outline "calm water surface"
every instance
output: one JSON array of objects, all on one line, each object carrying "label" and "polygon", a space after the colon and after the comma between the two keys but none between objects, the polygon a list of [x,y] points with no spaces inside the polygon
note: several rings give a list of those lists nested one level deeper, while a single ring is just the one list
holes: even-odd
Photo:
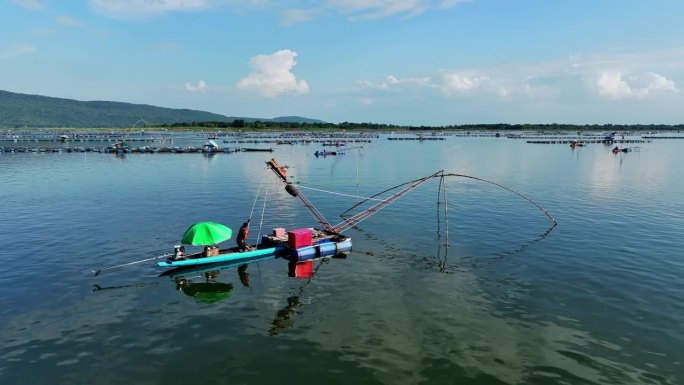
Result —
[{"label": "calm water surface", "polygon": [[[44,153],[0,154],[0,239],[3,270],[0,285],[0,384],[337,384],[676,384],[684,382],[684,271],[682,231],[684,227],[684,158],[679,141],[665,140],[642,144],[640,151],[613,155],[605,145],[595,144],[574,150],[565,145],[536,145],[513,139],[447,137],[444,141],[387,141],[385,136],[339,157],[314,158],[318,145],[275,146],[275,153],[199,154],[154,154]],[[153,261],[105,271],[94,278],[92,271],[170,252],[190,223],[215,219],[235,229],[252,214],[251,240],[275,227],[309,227],[316,224],[296,200],[285,193],[263,164],[272,156],[286,166],[305,194],[332,223],[361,198],[441,170],[488,179],[519,191],[547,209],[560,224],[545,236],[550,222],[535,206],[507,191],[482,182],[452,177],[445,179],[446,197],[439,195],[439,178],[428,182],[348,232],[355,244],[347,258],[315,261],[313,279],[289,277],[287,262],[277,259],[251,263],[241,281],[235,266],[223,269],[209,281],[200,271],[184,274],[192,286],[222,289],[209,298],[178,287],[173,277],[163,277]]]}]

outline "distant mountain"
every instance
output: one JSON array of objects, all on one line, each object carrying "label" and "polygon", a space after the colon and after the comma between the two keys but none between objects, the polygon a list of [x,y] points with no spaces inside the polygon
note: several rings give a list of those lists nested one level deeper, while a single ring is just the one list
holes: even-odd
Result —
[{"label": "distant mountain", "polygon": [[297,122],[310,123],[323,122],[318,120],[293,116],[281,117],[273,119],[241,117],[231,117],[198,110],[166,108],[148,105],[106,101],[85,101],[16,93],[0,90],[0,127],[9,128],[115,128],[127,128],[132,126],[141,119],[151,125],[177,123],[210,121],[231,122],[235,120],[256,121]]},{"label": "distant mountain", "polygon": [[290,123],[307,123],[311,124],[316,123],[327,123],[325,122],[320,120],[308,118],[297,116],[284,116],[280,117],[277,117],[270,120],[275,122]]}]

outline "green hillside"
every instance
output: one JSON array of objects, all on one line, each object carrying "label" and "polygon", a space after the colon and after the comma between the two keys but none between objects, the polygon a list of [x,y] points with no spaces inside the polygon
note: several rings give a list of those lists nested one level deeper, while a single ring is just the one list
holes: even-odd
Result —
[{"label": "green hillside", "polygon": [[236,117],[231,117],[198,110],[165,108],[148,105],[105,101],[85,101],[16,93],[0,90],[0,127],[5,128],[107,128],[128,128],[141,119],[152,125],[209,121],[228,122],[238,119],[252,121],[315,122],[321,122],[311,119],[296,117],[287,117],[272,119],[267,119]]}]

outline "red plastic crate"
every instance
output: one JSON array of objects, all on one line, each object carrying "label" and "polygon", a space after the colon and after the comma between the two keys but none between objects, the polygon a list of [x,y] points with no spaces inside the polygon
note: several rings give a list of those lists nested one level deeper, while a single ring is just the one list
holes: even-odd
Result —
[{"label": "red plastic crate", "polygon": [[288,243],[291,248],[298,248],[307,246],[311,246],[312,242],[312,230],[308,228],[302,228],[304,229],[299,229],[288,231]]},{"label": "red plastic crate", "polygon": [[274,228],[273,231],[273,235],[276,237],[284,237],[286,233],[285,232],[285,228],[281,228],[283,227],[279,228]]}]

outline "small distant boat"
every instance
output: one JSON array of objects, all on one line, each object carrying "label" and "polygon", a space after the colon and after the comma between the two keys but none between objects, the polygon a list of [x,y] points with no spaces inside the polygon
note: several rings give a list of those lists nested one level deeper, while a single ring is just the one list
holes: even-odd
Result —
[{"label": "small distant boat", "polygon": [[313,154],[316,156],[327,156],[340,155],[344,154],[343,152],[333,151],[317,151]]},{"label": "small distant boat", "polygon": [[571,149],[572,148],[581,147],[585,145],[585,144],[580,142],[577,140],[572,140],[570,144]]},{"label": "small distant boat", "polygon": [[620,146],[615,146],[611,151],[615,154],[619,153],[620,152],[628,152],[632,151],[632,148],[627,147],[623,148],[619,147]]},{"label": "small distant boat", "polygon": [[212,153],[221,150],[219,146],[215,141],[210,139],[204,144],[203,148],[203,152]]},{"label": "small distant boat", "polygon": [[271,152],[274,150],[271,148],[240,148],[240,151],[243,152]]}]

